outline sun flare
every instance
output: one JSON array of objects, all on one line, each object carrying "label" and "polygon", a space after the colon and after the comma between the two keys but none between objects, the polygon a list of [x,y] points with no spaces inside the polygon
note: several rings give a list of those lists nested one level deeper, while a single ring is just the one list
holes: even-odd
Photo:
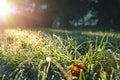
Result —
[{"label": "sun flare", "polygon": [[5,1],[4,0],[0,0],[0,16],[3,16],[1,17],[6,16],[11,12],[11,10],[10,5]]}]

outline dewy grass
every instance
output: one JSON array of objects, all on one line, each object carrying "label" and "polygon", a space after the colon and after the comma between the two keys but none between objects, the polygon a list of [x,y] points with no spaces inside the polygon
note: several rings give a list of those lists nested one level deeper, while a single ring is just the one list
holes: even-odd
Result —
[{"label": "dewy grass", "polygon": [[[84,67],[84,76],[83,74],[84,80],[99,80],[97,79],[105,80],[119,80],[120,76],[120,56],[119,52],[120,50],[113,47],[113,45],[109,43],[109,38],[106,39],[105,35],[102,39],[98,40],[98,38],[91,40],[85,41],[79,44],[78,45],[78,41],[75,40],[68,34],[66,39],[62,38],[62,36],[59,36],[55,34],[52,35],[44,32],[40,31],[22,30],[18,29],[16,30],[7,30],[2,34],[4,35],[0,35],[0,80],[60,80],[64,79],[71,80],[71,75],[67,72],[71,69],[70,67],[72,63],[76,64],[83,63]],[[82,37],[86,38],[82,36],[79,40],[80,42]],[[81,76],[79,79],[82,80]]]}]

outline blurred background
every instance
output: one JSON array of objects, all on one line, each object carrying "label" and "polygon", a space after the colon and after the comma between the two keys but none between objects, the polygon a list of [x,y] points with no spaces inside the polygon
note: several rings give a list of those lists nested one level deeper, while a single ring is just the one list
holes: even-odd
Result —
[{"label": "blurred background", "polygon": [[0,25],[2,30],[3,25],[7,28],[14,28],[18,27],[27,28],[49,28],[75,29],[82,29],[86,28],[91,29],[110,29],[119,30],[120,24],[120,0],[0,0]]}]

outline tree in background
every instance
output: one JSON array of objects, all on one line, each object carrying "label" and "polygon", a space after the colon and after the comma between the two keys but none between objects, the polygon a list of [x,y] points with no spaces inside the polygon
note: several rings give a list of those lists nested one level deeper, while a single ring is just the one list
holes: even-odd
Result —
[{"label": "tree in background", "polygon": [[90,7],[89,6],[89,1],[87,0],[46,0],[46,2],[48,2],[49,7],[48,7],[50,11],[51,15],[52,16],[55,18],[55,17],[59,17],[61,22],[60,22],[62,27],[67,27],[71,26],[70,21],[74,20],[78,21],[78,20],[82,19],[83,27],[84,25],[84,17],[87,13],[88,12]]},{"label": "tree in background", "polygon": [[[43,26],[52,27],[52,23],[53,24],[55,19],[58,18],[59,18],[60,25],[61,27],[70,28],[70,26],[74,27],[75,26],[71,24],[70,21],[74,21],[74,23],[78,22],[80,20],[82,21],[82,25],[84,28],[85,24],[85,17],[86,15],[90,10],[93,14],[93,18],[91,19],[95,18],[98,19],[98,26],[108,27],[108,28],[112,27],[114,28],[116,26],[120,26],[120,0],[9,0],[8,1],[13,3],[11,4],[17,4],[21,3],[30,7],[31,10],[30,11],[34,8],[33,13],[30,13],[28,9],[28,13],[26,12],[25,11],[21,18],[21,15],[22,14],[15,16],[20,16],[20,19],[17,19],[17,20],[21,20],[22,23],[29,24],[38,24],[39,27]],[[23,21],[21,19],[24,18]],[[17,21],[19,22],[21,21]],[[32,5],[32,8],[31,7]]]},{"label": "tree in background", "polygon": [[[89,10],[89,1],[87,0],[22,0],[20,1],[16,1],[13,3],[25,3],[29,5],[31,4],[29,3],[33,3],[37,6],[36,7],[34,11],[34,13],[35,13],[33,18],[30,19],[36,20],[34,21],[40,24],[40,25],[45,26],[51,27],[53,22],[54,22],[55,19],[59,17],[60,19],[60,26],[62,27],[66,27],[70,28],[68,27],[73,26],[75,25],[71,25],[70,22],[70,21],[75,20],[73,21],[77,21],[81,19],[82,19],[83,26],[82,24],[83,27],[85,22],[84,19],[85,16]],[[27,16],[23,18],[25,18],[29,15],[24,15]],[[28,17],[28,18],[30,21],[29,17],[33,17],[31,16]],[[11,0],[13,1],[15,0]],[[26,21],[28,21],[27,19]]]},{"label": "tree in background", "polygon": [[114,28],[116,26],[120,26],[120,0],[93,0],[95,1],[91,0],[92,2],[92,6],[94,11],[93,12],[95,13],[95,17],[98,18],[98,25],[100,26],[107,27],[108,25],[108,28],[113,27]]}]

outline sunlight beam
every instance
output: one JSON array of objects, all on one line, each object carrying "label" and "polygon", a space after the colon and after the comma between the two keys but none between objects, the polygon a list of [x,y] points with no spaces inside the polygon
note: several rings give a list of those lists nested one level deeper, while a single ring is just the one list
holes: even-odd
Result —
[{"label": "sunlight beam", "polygon": [[10,14],[11,10],[10,5],[4,0],[0,0],[0,16],[3,17],[8,16],[6,15]]}]

